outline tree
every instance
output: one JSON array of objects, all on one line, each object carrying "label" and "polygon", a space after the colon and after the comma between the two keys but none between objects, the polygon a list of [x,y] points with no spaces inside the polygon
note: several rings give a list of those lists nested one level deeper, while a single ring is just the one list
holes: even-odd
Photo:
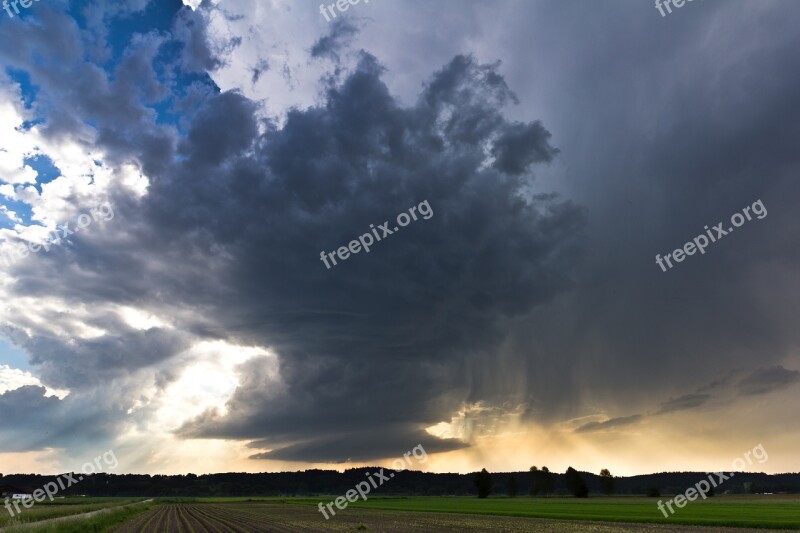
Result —
[{"label": "tree", "polygon": [[588,496],[588,488],[584,481],[576,470],[569,466],[565,474],[567,487],[570,492],[577,498],[584,498]]},{"label": "tree", "polygon": [[614,489],[614,478],[608,469],[602,469],[600,473],[600,489],[603,494],[609,494],[613,493]]},{"label": "tree", "polygon": [[658,497],[661,495],[659,489],[656,487],[650,487],[647,491],[646,495],[649,497]]},{"label": "tree", "polygon": [[514,475],[512,474],[508,477],[507,488],[507,493],[510,498],[516,497],[517,493],[517,483]]},{"label": "tree", "polygon": [[542,474],[542,491],[544,495],[548,495],[552,493],[554,489],[554,479],[548,468],[544,465],[541,470]]},{"label": "tree", "polygon": [[531,496],[535,496],[542,492],[542,485],[541,487],[542,479],[541,473],[535,465],[529,468],[531,484],[529,492]]},{"label": "tree", "polygon": [[478,498],[486,498],[491,492],[492,483],[491,478],[491,474],[484,468],[478,473],[474,474],[474,483],[478,491]]}]

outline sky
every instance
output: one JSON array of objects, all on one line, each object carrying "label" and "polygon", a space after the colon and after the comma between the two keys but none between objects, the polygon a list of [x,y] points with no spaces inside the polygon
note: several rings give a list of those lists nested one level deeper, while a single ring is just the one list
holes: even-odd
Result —
[{"label": "sky", "polygon": [[679,470],[722,470],[760,444],[770,458],[747,469],[771,473],[800,471],[800,342],[798,315],[800,217],[795,205],[800,191],[800,4],[792,0],[703,0],[661,14],[653,2],[561,0],[375,0],[327,9],[307,0],[42,1],[0,14],[0,407],[0,473],[60,473],[114,449],[120,473],[256,472],[385,465],[421,444],[429,455],[422,470],[445,472],[526,470],[533,465],[626,475]]}]

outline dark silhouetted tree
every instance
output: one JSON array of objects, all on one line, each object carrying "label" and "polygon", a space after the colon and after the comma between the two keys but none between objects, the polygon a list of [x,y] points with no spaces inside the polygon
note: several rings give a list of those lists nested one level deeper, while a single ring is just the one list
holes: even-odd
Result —
[{"label": "dark silhouetted tree", "polygon": [[474,474],[474,484],[478,491],[478,498],[484,498],[488,497],[491,492],[492,483],[491,478],[491,474],[484,468],[478,473]]},{"label": "dark silhouetted tree", "polygon": [[509,476],[507,484],[507,495],[511,498],[516,497],[518,488],[516,480],[513,474]]},{"label": "dark silhouetted tree", "polygon": [[552,474],[546,466],[543,466],[541,470],[542,480],[542,493],[546,496],[551,494],[554,490],[554,479]]},{"label": "dark silhouetted tree", "polygon": [[588,496],[588,488],[585,483],[576,470],[570,467],[567,470],[565,475],[567,487],[570,493],[577,498],[584,498]]},{"label": "dark silhouetted tree", "polygon": [[600,489],[603,494],[612,494],[614,491],[614,478],[608,469],[602,469],[600,473]]},{"label": "dark silhouetted tree", "polygon": [[535,496],[539,494],[542,490],[541,484],[542,478],[541,473],[536,465],[529,468],[530,476],[530,481],[531,483],[529,491],[529,495]]},{"label": "dark silhouetted tree", "polygon": [[662,495],[657,487],[650,487],[647,491],[646,495],[649,497],[659,497]]}]

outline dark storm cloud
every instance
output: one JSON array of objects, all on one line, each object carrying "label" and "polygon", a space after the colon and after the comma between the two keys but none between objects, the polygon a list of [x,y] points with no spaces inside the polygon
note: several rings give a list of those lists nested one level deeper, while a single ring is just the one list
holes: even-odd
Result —
[{"label": "dark storm cloud", "polygon": [[642,419],[642,415],[631,415],[629,416],[613,418],[602,422],[590,422],[579,427],[574,431],[577,433],[581,433],[599,431],[635,424]]},{"label": "dark storm cloud", "polygon": [[0,394],[0,409],[4,413],[16,413],[16,419],[14,424],[1,424],[0,429],[0,438],[3,442],[3,449],[7,451],[23,451],[40,448],[41,446],[33,435],[43,428],[51,428],[53,423],[57,420],[62,403],[57,397],[45,397],[46,388],[35,386],[24,386],[15,390]]},{"label": "dark storm cloud", "polygon": [[[150,197],[169,200],[182,190],[182,205],[157,205],[151,219],[166,227],[204,228],[237,259],[230,272],[237,305],[218,315],[220,329],[241,341],[257,341],[275,347],[281,360],[281,394],[260,361],[249,362],[226,418],[209,413],[183,429],[183,435],[273,439],[274,443],[304,442],[279,453],[340,459],[341,445],[331,450],[328,440],[342,441],[345,432],[380,432],[399,421],[416,424],[405,440],[414,440],[422,427],[444,420],[467,399],[459,390],[459,360],[468,353],[488,352],[503,335],[497,319],[513,316],[549,299],[565,286],[583,217],[579,209],[550,197],[523,199],[521,190],[531,180],[484,167],[480,146],[499,137],[507,124],[499,111],[513,97],[494,69],[460,56],[434,76],[415,108],[399,107],[380,80],[382,69],[371,56],[364,56],[358,69],[341,85],[330,89],[326,107],[290,112],[283,128],[246,143],[246,137],[218,153],[198,147],[220,143],[219,134],[235,124],[245,132],[254,125],[243,118],[252,104],[234,93],[215,98],[193,127],[185,166],[194,172],[155,184]],[[370,251],[328,271],[319,259],[320,251],[338,248],[379,223],[427,199],[434,217],[403,229]],[[545,135],[534,145],[517,149],[552,154]],[[254,156],[234,160],[236,150],[246,151],[260,145]],[[372,458],[380,458],[390,450],[374,446]],[[319,437],[309,442],[309,427]],[[192,188],[185,188],[182,180],[191,178]]]},{"label": "dark storm cloud", "polygon": [[98,394],[94,394],[77,398],[69,395],[63,401],[53,396],[47,397],[45,388],[37,386],[24,386],[15,390],[0,394],[0,411],[8,415],[13,412],[13,423],[0,423],[0,446],[4,452],[23,452],[56,447],[65,448],[84,445],[89,442],[98,447],[102,447],[102,443],[112,440],[121,427],[121,423],[124,419],[124,411],[117,406],[111,406],[107,403],[108,397]]},{"label": "dark storm cloud", "polygon": [[[256,105],[235,93],[224,93],[209,101],[207,105],[199,109],[186,139],[179,148],[180,154],[189,158],[189,162],[199,171],[204,167],[219,165],[229,158],[240,156],[255,140],[258,130],[258,125],[255,117]],[[225,135],[208,135],[214,128],[224,128]]]},{"label": "dark storm cloud", "polygon": [[[493,380],[481,380],[476,395],[499,400],[507,394],[530,395],[537,418],[570,419],[587,414],[580,398],[585,390],[615,391],[604,408],[625,413],[632,401],[657,410],[659,400],[679,382],[691,390],[719,378],[721,368],[751,369],[794,357],[800,337],[794,323],[794,304],[789,296],[796,291],[798,220],[790,199],[800,195],[800,155],[795,146],[800,134],[800,107],[795,104],[800,87],[800,57],[793,51],[800,47],[800,5],[789,2],[756,5],[745,2],[704,2],[673,20],[662,19],[650,4],[618,2],[590,12],[570,2],[519,3],[505,26],[502,59],[509,83],[531,89],[539,96],[532,105],[520,102],[531,112],[547,109],[545,123],[558,141],[560,169],[570,196],[588,207],[587,254],[571,297],[532,312],[530,321],[523,321],[507,346],[509,359],[521,361]],[[761,197],[770,214],[766,219],[748,224],[665,273],[655,264],[655,255],[669,253],[719,221],[725,221]],[[728,27],[725,35],[708,41],[709,27]],[[752,9],[752,17],[740,18],[741,11]],[[546,74],[530,65],[549,65]],[[516,385],[505,390],[497,385],[504,382]]]},{"label": "dark storm cloud", "polygon": [[529,124],[511,124],[504,128],[499,139],[494,143],[493,154],[496,159],[494,166],[500,171],[512,175],[525,173],[532,164],[551,161],[558,151],[549,147],[547,142],[551,135],[539,122]]},{"label": "dark storm cloud", "polygon": [[[517,100],[494,65],[484,65],[460,55],[433,76],[414,106],[402,107],[382,82],[383,66],[364,52],[356,69],[340,83],[330,81],[323,106],[289,112],[284,127],[266,123],[260,135],[256,105],[239,93],[192,92],[199,106],[180,141],[174,129],[156,124],[146,105],[175,89],[147,68],[169,35],[140,38],[129,49],[113,81],[92,64],[81,62],[79,32],[67,33],[76,51],[61,69],[78,69],[79,77],[65,79],[82,91],[56,91],[54,74],[28,66],[35,51],[16,60],[43,83],[43,99],[69,108],[72,120],[90,120],[100,130],[99,143],[119,160],[138,159],[152,182],[141,204],[117,197],[115,226],[119,241],[76,241],[75,246],[29,265],[17,289],[31,295],[81,295],[82,302],[115,302],[169,314],[176,331],[133,332],[121,324],[105,323],[108,335],[74,344],[38,332],[18,339],[42,366],[48,380],[78,388],[156,364],[184,348],[193,336],[273,347],[279,359],[277,378],[270,357],[251,360],[242,367],[242,384],[231,399],[226,417],[211,410],[183,428],[183,436],[251,439],[271,448],[270,457],[340,461],[347,458],[378,459],[423,442],[427,450],[455,449],[463,444],[427,436],[423,427],[448,419],[471,396],[465,382],[465,357],[486,359],[504,335],[504,322],[546,302],[568,287],[585,217],[581,209],[552,195],[529,195],[532,163],[549,161],[556,152],[543,125],[507,121],[502,108]],[[336,249],[388,219],[393,229],[396,215],[425,201],[432,207],[433,218],[415,222],[346,263],[328,271],[319,259],[320,251]],[[351,30],[336,24],[331,42],[319,44],[318,53],[334,53]],[[200,29],[180,16],[174,33],[190,45]],[[45,35],[32,47],[47,56],[54,46]],[[190,71],[197,66],[184,55],[180,68]],[[158,379],[171,379],[167,370]]]},{"label": "dark storm cloud", "polygon": [[761,368],[753,372],[738,383],[738,387],[741,394],[748,396],[766,394],[786,387],[797,382],[800,378],[800,371],[790,370],[778,365],[767,368]]},{"label": "dark storm cloud", "polygon": [[[250,459],[270,459],[277,460],[343,463],[348,462],[361,462],[383,457],[399,457],[414,446],[421,445],[427,453],[438,453],[464,448],[466,444],[456,439],[439,439],[418,428],[410,427],[384,425],[381,432],[370,431],[349,433],[338,436],[331,436],[323,439],[304,442],[267,452],[253,455]],[[256,448],[271,448],[271,441],[255,441],[250,446]],[[376,450],[380,450],[383,456],[376,455]],[[405,445],[411,441],[414,445]]]},{"label": "dark storm cloud", "polygon": [[31,364],[40,365],[41,380],[52,386],[78,390],[94,388],[115,378],[129,375],[133,371],[160,362],[188,348],[190,336],[176,331],[151,328],[143,332],[119,325],[114,334],[88,339],[76,339],[65,346],[64,339],[42,335],[29,337],[18,330],[5,331],[7,337],[31,355]]}]

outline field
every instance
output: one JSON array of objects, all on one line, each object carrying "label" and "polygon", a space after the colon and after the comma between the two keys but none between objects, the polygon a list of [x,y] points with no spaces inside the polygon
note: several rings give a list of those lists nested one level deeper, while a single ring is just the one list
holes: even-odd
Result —
[{"label": "field", "polygon": [[[277,533],[300,531],[377,531],[385,532],[434,531],[469,532],[474,531],[509,532],[575,532],[584,531],[602,533],[645,531],[732,531],[728,528],[712,527],[696,528],[676,525],[604,523],[568,520],[560,521],[509,516],[411,511],[395,511],[359,508],[347,509],[326,521],[317,510],[316,506],[289,504],[274,500],[257,502],[171,504],[161,506],[115,529],[115,533],[191,532],[195,533],[268,531]],[[410,508],[450,501],[462,512],[469,509],[469,504],[484,503],[472,498],[415,498],[403,501],[411,503]],[[580,510],[581,502],[578,507],[560,508],[563,513]],[[599,507],[612,505],[612,499],[606,499]],[[798,520],[798,508],[795,501],[794,520]],[[499,507],[492,507],[492,513],[503,512]],[[597,513],[594,505],[587,514]],[[616,513],[624,512],[624,508],[616,507]],[[578,512],[571,517],[588,515]],[[751,531],[736,528],[734,532]],[[386,504],[390,499],[379,502]],[[532,500],[526,500],[529,506]]]},{"label": "field", "polygon": [[692,502],[666,519],[656,506],[658,499],[668,501],[670,496],[659,498],[625,497],[576,499],[570,498],[499,498],[482,500],[460,497],[421,497],[372,499],[350,505],[354,507],[387,510],[468,513],[558,519],[669,524],[711,525],[735,527],[765,527],[789,529],[800,529],[800,495],[755,495],[751,496],[721,496]]},{"label": "field", "polygon": [[[345,531],[378,531],[390,533],[412,531],[476,532],[591,532],[595,533],[650,532],[722,532],[737,533],[800,529],[800,496],[718,497],[705,502],[694,502],[667,520],[659,513],[654,499],[631,497],[575,499],[567,498],[492,498],[485,500],[461,497],[376,498],[348,506],[326,521],[317,509],[318,499],[298,498],[205,498],[155,502],[103,511],[85,520],[77,519],[39,527],[34,525],[10,531],[36,533],[73,533],[97,532],[132,533],[213,533]],[[127,502],[118,498],[114,504],[121,505]],[[110,505],[108,500],[93,505]],[[327,503],[332,497],[321,499]]]},{"label": "field", "polygon": [[38,521],[71,515],[84,513],[122,505],[138,500],[115,498],[98,498],[73,497],[69,498],[56,499],[52,502],[47,501],[34,504],[32,508],[26,509],[20,505],[21,513],[17,514],[12,518],[6,509],[0,509],[0,527],[11,525]]}]

